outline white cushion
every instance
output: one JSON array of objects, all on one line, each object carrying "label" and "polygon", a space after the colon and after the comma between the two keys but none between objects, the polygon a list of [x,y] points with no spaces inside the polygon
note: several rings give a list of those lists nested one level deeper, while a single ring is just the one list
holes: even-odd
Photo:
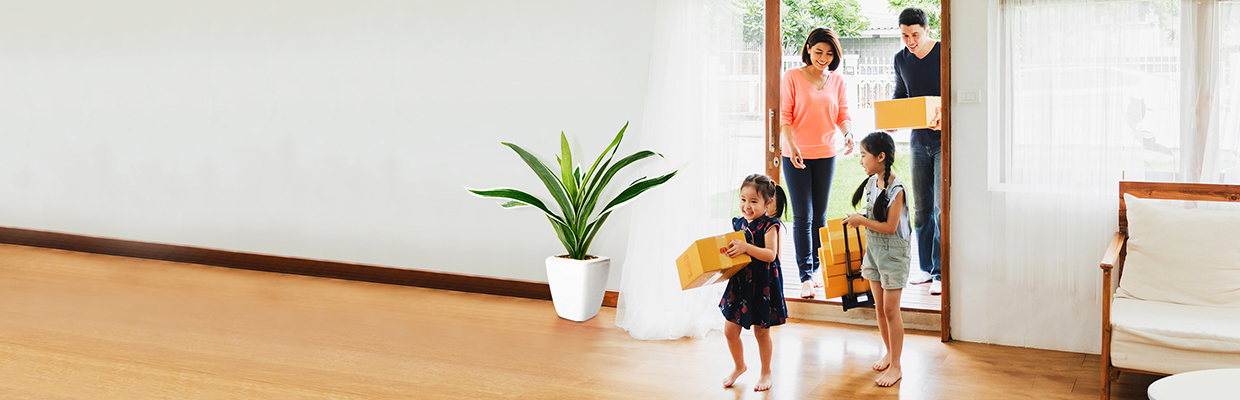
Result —
[{"label": "white cushion", "polygon": [[1113,366],[1171,374],[1203,369],[1240,367],[1240,309],[1234,308],[1183,305],[1161,302],[1118,298],[1113,301],[1111,319],[1113,328],[1111,353]]},{"label": "white cushion", "polygon": [[1180,304],[1240,308],[1240,212],[1188,208],[1178,205],[1160,203],[1156,200],[1140,199],[1125,193],[1129,234],[1127,255],[1119,287],[1116,293],[1117,298],[1128,298]]}]

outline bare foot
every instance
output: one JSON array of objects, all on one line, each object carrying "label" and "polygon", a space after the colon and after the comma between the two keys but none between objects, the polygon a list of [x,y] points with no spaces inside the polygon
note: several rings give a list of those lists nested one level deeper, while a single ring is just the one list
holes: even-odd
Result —
[{"label": "bare foot", "polygon": [[770,389],[773,385],[773,381],[771,375],[768,373],[760,376],[759,381],[755,384],[754,389],[755,392],[766,391]]},{"label": "bare foot", "polygon": [[802,282],[802,288],[801,292],[800,297],[804,299],[811,299],[815,297],[814,290],[814,285],[812,280]]},{"label": "bare foot", "polygon": [[902,372],[900,366],[893,366],[880,376],[875,382],[878,386],[885,387],[889,387],[895,385],[902,377]]},{"label": "bare foot", "polygon": [[741,366],[734,370],[731,375],[724,379],[723,384],[724,387],[730,387],[734,384],[738,377],[744,373],[748,368],[745,366]]},{"label": "bare foot", "polygon": [[824,285],[820,282],[816,280],[812,280],[814,283],[814,288],[822,288],[823,286]]},{"label": "bare foot", "polygon": [[885,354],[881,359],[875,362],[872,366],[873,369],[877,371],[884,371],[889,367],[890,363],[890,354]]}]

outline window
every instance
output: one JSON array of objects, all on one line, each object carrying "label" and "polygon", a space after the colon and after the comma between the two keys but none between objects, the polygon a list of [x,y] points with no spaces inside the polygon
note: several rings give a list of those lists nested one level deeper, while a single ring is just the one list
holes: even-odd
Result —
[{"label": "window", "polygon": [[999,98],[996,124],[991,130],[989,174],[992,189],[1012,191],[1058,191],[1111,186],[1120,179],[1203,182],[1240,182],[1237,139],[1240,128],[1240,70],[1240,15],[1231,1],[1117,0],[1086,2],[1058,0],[1000,0],[999,38],[995,64]]}]

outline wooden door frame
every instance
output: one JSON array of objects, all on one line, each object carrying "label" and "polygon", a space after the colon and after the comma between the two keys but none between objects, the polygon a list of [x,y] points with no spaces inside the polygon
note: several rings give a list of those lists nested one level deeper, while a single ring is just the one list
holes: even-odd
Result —
[{"label": "wooden door frame", "polygon": [[[941,192],[940,205],[941,271],[943,290],[941,297],[941,341],[951,341],[950,316],[950,241],[951,122],[951,111],[952,97],[951,93],[950,12],[950,0],[941,0],[940,12],[941,22],[941,87],[943,128],[941,132]],[[766,122],[765,171],[776,183],[781,182],[780,175],[781,146],[779,141],[780,127],[778,116],[780,107],[780,82],[782,70],[782,45],[780,27],[780,14],[769,10],[780,10],[780,0],[766,0],[764,21],[765,29],[765,84],[766,98],[765,116]]]},{"label": "wooden door frame", "polygon": [[782,68],[782,45],[780,23],[780,13],[769,10],[780,10],[781,0],[766,0],[764,16],[765,28],[764,48],[765,68],[765,115],[766,127],[765,166],[766,174],[777,183],[781,182],[780,172],[781,144],[779,139],[780,131],[780,120],[776,117],[779,115],[781,96],[779,91]]},{"label": "wooden door frame", "polygon": [[943,289],[941,296],[941,342],[951,341],[950,316],[950,276],[949,271],[950,249],[950,186],[951,168],[950,158],[951,152],[951,108],[952,104],[950,34],[949,24],[950,16],[950,0],[941,0],[940,12],[941,22],[941,94],[942,100],[941,163],[940,233],[941,259],[941,277]]}]

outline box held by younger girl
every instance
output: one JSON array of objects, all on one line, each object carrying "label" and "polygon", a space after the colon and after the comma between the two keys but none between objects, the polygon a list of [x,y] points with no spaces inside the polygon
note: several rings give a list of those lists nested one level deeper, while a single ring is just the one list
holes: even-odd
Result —
[{"label": "box held by younger girl", "polygon": [[729,280],[733,275],[753,260],[748,254],[742,254],[734,258],[727,255],[726,251],[732,240],[746,241],[744,231],[736,231],[726,234],[697,240],[677,258],[676,262],[682,290],[687,290]]}]

